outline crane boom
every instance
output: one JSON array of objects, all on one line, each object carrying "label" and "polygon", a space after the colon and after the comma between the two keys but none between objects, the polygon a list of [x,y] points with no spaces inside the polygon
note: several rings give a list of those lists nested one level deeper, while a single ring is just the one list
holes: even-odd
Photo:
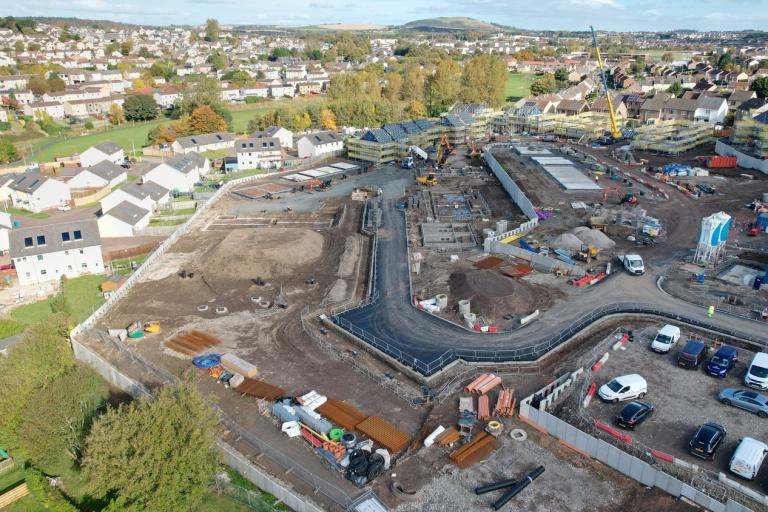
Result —
[{"label": "crane boom", "polygon": [[593,46],[595,50],[600,70],[603,87],[606,96],[609,112],[611,126],[610,129],[610,135],[612,139],[621,139],[622,134],[618,127],[614,110],[609,92],[605,71],[604,64],[598,44],[595,30],[593,26],[590,26],[592,36]]}]

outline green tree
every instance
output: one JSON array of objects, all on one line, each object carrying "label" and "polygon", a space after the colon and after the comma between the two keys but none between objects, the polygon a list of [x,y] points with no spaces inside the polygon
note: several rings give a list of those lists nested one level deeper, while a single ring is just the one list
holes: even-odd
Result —
[{"label": "green tree", "polygon": [[39,97],[49,91],[49,87],[48,83],[45,79],[40,76],[34,76],[29,79],[28,83],[28,87],[33,94]]},{"label": "green tree", "polygon": [[124,101],[123,108],[126,120],[133,121],[148,121],[156,118],[158,113],[158,105],[152,96],[145,94],[128,95]]},{"label": "green tree", "polygon": [[223,74],[221,78],[222,81],[228,81],[239,87],[242,87],[252,82],[253,80],[250,75],[246,72],[242,70],[233,70]]},{"label": "green tree", "polygon": [[506,63],[497,56],[487,54],[474,57],[465,64],[461,82],[460,99],[466,103],[480,103],[492,107],[496,107],[504,104],[507,73]]},{"label": "green tree", "polygon": [[216,52],[210,55],[209,55],[206,61],[212,66],[214,70],[220,70],[224,69],[228,66],[228,62],[226,56],[221,52]]},{"label": "green tree", "polygon": [[386,74],[385,79],[386,81],[386,85],[383,91],[383,96],[388,100],[393,102],[398,100],[400,96],[403,79],[402,75],[396,72],[391,72]]},{"label": "green tree", "polygon": [[545,94],[553,92],[557,90],[557,83],[554,77],[551,73],[543,73],[545,74],[535,80],[531,83],[530,90],[533,95],[538,95]]},{"label": "green tree", "polygon": [[62,79],[61,79],[57,73],[53,73],[47,80],[47,84],[49,91],[56,92],[64,91],[66,88],[66,82]]},{"label": "green tree", "polygon": [[554,74],[554,77],[556,81],[561,82],[566,82],[568,81],[569,73],[567,69],[565,68],[557,68]]},{"label": "green tree", "polygon": [[17,54],[20,53],[24,52],[26,48],[24,42],[19,40],[14,43],[14,50]]},{"label": "green tree", "polygon": [[755,91],[760,98],[768,98],[768,77],[762,76],[755,79],[750,86],[750,90]]},{"label": "green tree", "polygon": [[429,115],[433,116],[437,116],[446,111],[457,101],[461,84],[461,69],[459,65],[456,61],[449,59],[442,59],[437,64],[434,74],[430,76],[427,82],[427,102]]},{"label": "green tree", "polygon": [[77,365],[66,373],[37,390],[31,395],[22,412],[21,421],[24,426],[19,433],[19,440],[23,451],[37,467],[45,469],[54,466],[66,455],[74,461],[79,461],[83,449],[85,437],[96,412],[103,405],[108,394],[108,385],[100,376],[87,366]]},{"label": "green tree", "polygon": [[111,55],[115,52],[119,51],[120,47],[119,43],[115,42],[110,42],[112,43],[107,44],[104,51],[107,55]]},{"label": "green tree", "polygon": [[290,49],[282,47],[277,47],[272,50],[270,57],[270,60],[276,61],[278,59],[282,57],[289,57],[293,55],[293,53]]},{"label": "green tree", "polygon": [[28,44],[27,49],[31,52],[36,52],[41,50],[41,46],[40,44],[35,42],[32,42]]},{"label": "green tree", "polygon": [[717,67],[720,69],[724,69],[729,66],[735,64],[733,57],[729,51],[726,51],[718,57],[717,62]]},{"label": "green tree", "polygon": [[132,40],[126,40],[121,43],[119,48],[120,52],[122,55],[126,56],[130,55],[131,52],[133,48],[133,44]]},{"label": "green tree", "polygon": [[170,80],[176,74],[173,66],[167,63],[163,63],[159,61],[155,61],[149,69],[149,72],[152,77],[161,77],[166,80]]},{"label": "green tree", "polygon": [[0,138],[0,163],[8,163],[16,161],[18,158],[18,154],[15,147],[12,142],[4,138]]},{"label": "green tree", "polygon": [[194,510],[207,492],[219,459],[214,447],[214,434],[218,419],[206,401],[191,383],[174,386],[167,386],[160,389],[155,400],[140,399],[116,409],[111,408],[95,421],[88,437],[82,471],[95,494],[111,500],[111,510],[138,511],[152,510],[161,511]]},{"label": "green tree", "polygon": [[668,92],[670,93],[674,96],[676,97],[680,97],[682,96],[684,91],[681,83],[679,82],[675,82],[669,87]]},{"label": "green tree", "polygon": [[401,96],[403,100],[407,102],[414,101],[422,101],[424,98],[424,77],[422,72],[417,65],[411,65],[406,68],[404,72],[401,90]]},{"label": "green tree", "polygon": [[0,357],[0,387],[3,391],[0,395],[0,446],[12,450],[19,450],[23,456],[20,445],[19,434],[25,427],[22,421],[23,413],[31,398],[37,390],[69,371],[75,364],[71,349],[66,340],[68,332],[67,317],[62,314],[52,314],[44,321],[26,328],[22,341],[10,347],[6,357]]},{"label": "green tree", "polygon": [[673,62],[674,61],[674,57],[672,53],[670,52],[665,52],[661,57],[662,62],[669,63]]},{"label": "green tree", "polygon": [[146,59],[151,58],[153,57],[152,53],[148,50],[146,46],[141,46],[138,52],[138,56]]},{"label": "green tree", "polygon": [[218,20],[214,19],[207,19],[205,27],[205,34],[204,39],[210,42],[218,40],[220,33],[220,26]]}]

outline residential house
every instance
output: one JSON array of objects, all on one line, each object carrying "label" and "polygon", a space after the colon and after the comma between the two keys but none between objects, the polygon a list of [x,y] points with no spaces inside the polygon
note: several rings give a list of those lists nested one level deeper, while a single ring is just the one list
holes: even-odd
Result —
[{"label": "residential house", "polygon": [[114,187],[127,181],[127,174],[125,169],[107,160],[103,160],[93,166],[81,169],[67,182],[67,186],[71,189],[84,189],[95,188]]},{"label": "residential house", "polygon": [[156,183],[163,187],[172,191],[185,192],[190,192],[193,190],[195,183],[199,182],[201,177],[207,174],[210,170],[210,161],[195,151],[189,153],[176,155],[155,166],[143,176],[143,181]]},{"label": "residential house", "polygon": [[562,114],[571,115],[575,115],[589,110],[589,107],[586,101],[582,100],[561,100],[555,109],[555,113]]},{"label": "residential house", "polygon": [[299,95],[316,94],[320,94],[322,90],[323,84],[319,82],[300,82],[296,84],[296,90]]},{"label": "residential house", "polygon": [[102,161],[106,160],[116,165],[121,165],[125,160],[125,155],[122,147],[110,141],[105,141],[89,148],[80,154],[80,165],[83,167],[91,167]]},{"label": "residential house", "polygon": [[22,90],[21,91],[0,89],[0,100],[8,100],[15,99],[21,106],[36,102],[34,94],[30,91]]},{"label": "residential house", "polygon": [[0,254],[6,254],[9,250],[9,232],[13,227],[10,213],[4,212],[0,212]]},{"label": "residential house", "polygon": [[182,154],[188,154],[193,152],[200,153],[207,151],[212,151],[226,149],[234,147],[234,138],[230,133],[224,132],[218,132],[214,133],[196,135],[185,137],[181,137],[172,143],[171,147],[175,153]]},{"label": "residential house", "polygon": [[129,202],[141,208],[151,211],[166,204],[170,201],[170,190],[154,182],[146,182],[144,183],[130,183],[113,191],[109,194],[100,200],[101,211],[106,212],[125,201]]},{"label": "residential house", "polygon": [[299,158],[317,157],[324,155],[331,155],[337,152],[343,151],[344,145],[343,140],[336,132],[330,131],[324,131],[307,134],[299,139],[297,145]]},{"label": "residential house", "polygon": [[105,271],[101,250],[101,240],[97,223],[92,219],[72,222],[13,229],[9,233],[10,255],[17,273],[20,284],[25,286],[60,280],[64,276],[72,278],[87,274],[101,274]]},{"label": "residential house", "polygon": [[269,93],[272,98],[293,97],[295,94],[296,89],[293,85],[284,83],[279,83],[275,84],[270,84],[269,89]]},{"label": "residential house", "polygon": [[260,168],[279,168],[282,164],[282,149],[280,140],[275,137],[262,137],[258,138],[251,138],[244,140],[238,140],[236,143],[236,153],[238,168],[240,170]]},{"label": "residential house", "polygon": [[725,98],[717,96],[702,96],[697,100],[694,115],[694,120],[706,122],[712,124],[722,124],[724,121],[729,109],[727,101]]},{"label": "residential house", "polygon": [[128,201],[123,201],[101,215],[97,221],[99,232],[102,238],[119,237],[130,237],[136,235],[138,231],[148,226],[152,212]]},{"label": "residential house", "polygon": [[676,98],[668,93],[658,93],[652,97],[646,99],[640,109],[640,121],[643,123],[653,122],[659,120],[683,119],[694,120],[694,116],[697,100],[682,98]]},{"label": "residential house", "polygon": [[[627,107],[623,100],[624,96],[618,93],[611,93],[611,103],[615,115],[619,117],[628,117],[628,112]],[[591,111],[596,112],[609,113],[608,99],[604,95],[594,100],[590,107]]]},{"label": "residential house", "polygon": [[28,210],[34,212],[40,212],[46,209],[54,208],[68,203],[71,198],[70,189],[65,183],[38,173],[28,172],[17,176],[9,186],[11,193],[11,200],[14,207]]},{"label": "residential house", "polygon": [[159,91],[154,91],[153,97],[158,105],[162,108],[168,109],[172,107],[175,103],[181,99],[182,95],[179,91],[171,90],[163,90]]},{"label": "residential house", "polygon": [[735,90],[725,95],[727,99],[729,109],[737,109],[741,104],[757,97],[756,91],[742,90]]},{"label": "residential house", "polygon": [[22,90],[26,88],[30,78],[33,76],[25,73],[25,75],[10,75],[0,76],[0,90],[11,89],[18,90]]},{"label": "residential house", "polygon": [[240,92],[243,99],[250,97],[265,98],[269,98],[269,86],[262,84],[256,84],[252,85],[247,85],[241,88]]},{"label": "residential house", "polygon": [[25,115],[38,119],[43,115],[47,114],[49,116],[53,119],[63,119],[65,116],[65,111],[63,103],[52,101],[43,101],[41,102],[34,102],[23,105],[23,111]]},{"label": "residential house", "polygon": [[251,134],[251,138],[274,137],[278,138],[282,147],[291,149],[293,146],[293,132],[282,127],[275,126],[271,126],[262,131],[256,131]]},{"label": "residential house", "polygon": [[108,96],[92,99],[77,100],[69,101],[64,103],[64,110],[67,115],[79,117],[94,116],[101,116],[106,115],[114,104],[122,106],[125,99],[121,96]]},{"label": "residential house", "polygon": [[9,122],[9,118],[8,111],[4,109],[0,109],[0,122],[6,123]]},{"label": "residential house", "polygon": [[627,115],[630,117],[639,117],[640,113],[640,109],[645,100],[645,97],[635,94],[625,94],[623,98],[623,102],[626,107],[627,111]]},{"label": "residential house", "polygon": [[755,117],[767,111],[768,111],[768,99],[762,98],[754,98],[744,102],[735,108],[735,120],[740,120]]}]

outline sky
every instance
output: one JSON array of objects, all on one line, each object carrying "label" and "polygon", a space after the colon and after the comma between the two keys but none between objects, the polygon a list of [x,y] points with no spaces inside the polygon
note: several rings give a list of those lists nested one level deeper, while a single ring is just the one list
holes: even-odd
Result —
[{"label": "sky", "polygon": [[631,31],[636,30],[668,30],[682,28],[702,30],[717,30],[768,29],[768,0],[479,0],[253,0],[243,1],[221,0],[72,0],[3,0],[0,4],[0,16],[56,16],[101,19],[148,25],[199,25],[209,18],[216,18],[223,24],[258,24],[301,25],[329,23],[368,23],[389,25],[438,16],[464,16],[526,29],[565,30],[587,30],[590,24],[601,30]]}]

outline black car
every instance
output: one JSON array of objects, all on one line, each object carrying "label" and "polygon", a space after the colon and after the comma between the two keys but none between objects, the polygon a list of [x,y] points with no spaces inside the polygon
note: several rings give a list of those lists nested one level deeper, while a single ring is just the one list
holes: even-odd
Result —
[{"label": "black car", "polygon": [[634,401],[625,405],[618,414],[615,420],[617,425],[623,428],[632,429],[652,415],[654,407],[646,402]]},{"label": "black car", "polygon": [[718,424],[709,422],[699,426],[689,443],[689,452],[693,455],[705,459],[712,459],[718,447],[723,441],[726,435],[726,429],[722,426]]},{"label": "black car", "polygon": [[697,369],[702,362],[704,362],[707,357],[710,348],[702,342],[697,340],[689,340],[679,353],[677,362],[678,366],[689,369]]}]

